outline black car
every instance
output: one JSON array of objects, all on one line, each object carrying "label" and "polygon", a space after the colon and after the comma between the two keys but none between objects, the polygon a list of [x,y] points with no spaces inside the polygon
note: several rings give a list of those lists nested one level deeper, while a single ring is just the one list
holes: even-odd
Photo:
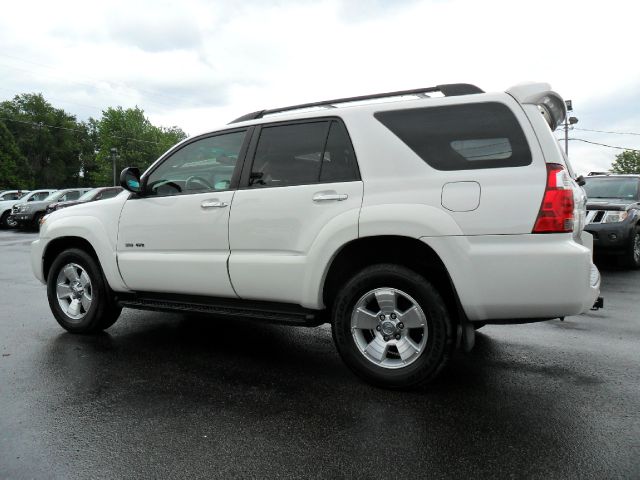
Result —
[{"label": "black car", "polygon": [[47,214],[57,210],[82,203],[97,201],[114,197],[123,191],[123,187],[117,186],[112,187],[102,187],[91,189],[75,200],[61,201],[48,205],[46,211]]},{"label": "black car", "polygon": [[586,223],[585,230],[591,233],[594,238],[594,249],[596,254],[611,254],[618,255],[626,265],[632,268],[640,268],[640,175],[618,175],[609,174],[603,175],[588,176],[585,180],[584,188],[588,198]]}]

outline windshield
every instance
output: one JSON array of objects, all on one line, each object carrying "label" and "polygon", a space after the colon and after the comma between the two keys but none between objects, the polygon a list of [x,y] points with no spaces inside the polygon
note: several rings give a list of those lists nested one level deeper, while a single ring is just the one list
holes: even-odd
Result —
[{"label": "windshield", "polygon": [[585,183],[584,188],[588,198],[609,198],[634,199],[638,199],[638,191],[639,179],[630,177],[629,178],[619,177],[603,177],[601,178],[585,178]]},{"label": "windshield", "polygon": [[97,188],[88,191],[78,198],[78,201],[81,202],[89,200],[93,198],[100,190],[101,189]]},{"label": "windshield", "polygon": [[58,191],[52,193],[45,198],[44,201],[54,201],[58,199],[63,196],[66,192],[67,191]]}]

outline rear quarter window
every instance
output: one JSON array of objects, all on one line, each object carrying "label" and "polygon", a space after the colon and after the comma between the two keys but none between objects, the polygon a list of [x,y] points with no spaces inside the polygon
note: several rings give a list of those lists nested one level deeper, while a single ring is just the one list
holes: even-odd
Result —
[{"label": "rear quarter window", "polygon": [[374,114],[375,118],[396,135],[423,160],[432,167],[439,170],[461,170],[525,166],[531,164],[532,158],[524,133],[513,113],[506,105],[495,102],[480,103],[378,112]]}]

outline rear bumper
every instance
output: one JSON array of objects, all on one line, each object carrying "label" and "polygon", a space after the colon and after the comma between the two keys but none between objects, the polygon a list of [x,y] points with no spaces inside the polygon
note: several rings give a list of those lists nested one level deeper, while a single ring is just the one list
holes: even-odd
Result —
[{"label": "rear bumper", "polygon": [[571,234],[525,235],[501,235],[441,237],[425,237],[421,239],[436,251],[447,267],[463,308],[469,320],[476,321],[534,319],[547,319],[575,315],[588,311],[598,298],[600,289],[600,274],[592,259],[592,236],[584,231],[579,241],[575,241]]}]

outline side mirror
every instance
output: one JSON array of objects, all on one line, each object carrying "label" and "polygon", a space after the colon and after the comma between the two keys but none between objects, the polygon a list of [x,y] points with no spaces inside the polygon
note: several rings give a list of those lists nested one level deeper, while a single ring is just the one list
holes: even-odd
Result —
[{"label": "side mirror", "polygon": [[140,172],[139,168],[135,167],[128,167],[121,171],[120,179],[120,183],[123,188],[131,192],[138,194],[142,192],[142,188],[140,178]]}]

